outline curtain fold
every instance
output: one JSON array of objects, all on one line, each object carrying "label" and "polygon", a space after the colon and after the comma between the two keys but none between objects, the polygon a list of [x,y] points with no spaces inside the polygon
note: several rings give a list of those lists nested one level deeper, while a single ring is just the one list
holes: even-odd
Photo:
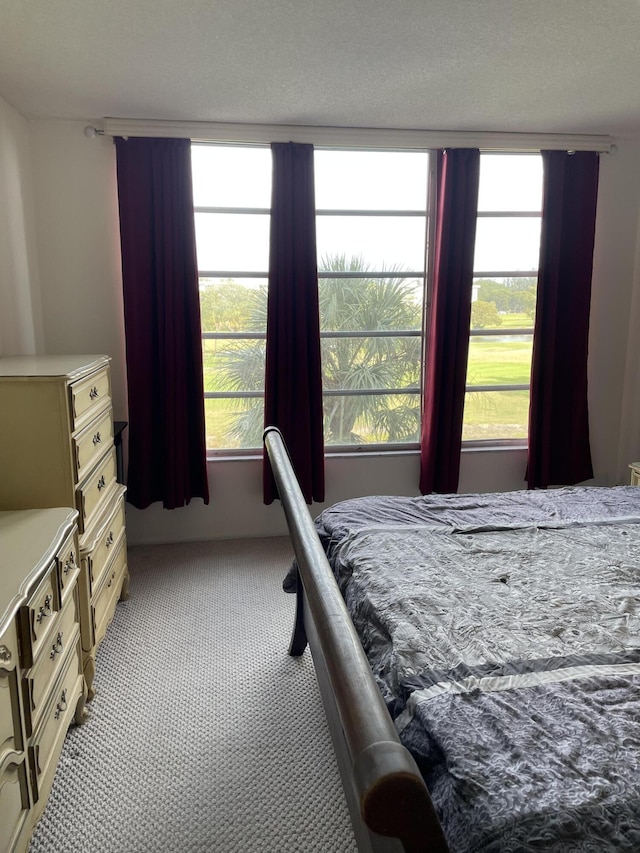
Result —
[{"label": "curtain fold", "polygon": [[593,474],[590,450],[587,393],[587,361],[592,269],[599,167],[599,154],[592,152],[543,151],[544,181],[541,240],[532,364],[527,475],[528,488],[545,488],[551,485],[572,485],[591,478]]},{"label": "curtain fold", "polygon": [[178,508],[197,496],[208,502],[200,315],[191,172],[191,144],[189,139],[115,139],[116,151],[124,300],[129,417],[128,501],[140,509],[160,500],[165,508]]},{"label": "curtain fold", "polygon": [[[322,387],[315,215],[313,145],[291,143],[273,143],[271,147],[273,160],[273,180],[271,218],[265,390],[265,426],[276,426],[281,430],[307,504],[324,499],[324,460]],[[263,450],[263,472],[264,502],[269,505],[278,495],[268,459]]]},{"label": "curtain fold", "polygon": [[426,352],[424,406],[421,435],[420,490],[422,494],[455,492],[458,487],[471,310],[473,271],[479,180],[480,155],[478,149],[448,149],[438,154],[435,253],[432,297]]}]

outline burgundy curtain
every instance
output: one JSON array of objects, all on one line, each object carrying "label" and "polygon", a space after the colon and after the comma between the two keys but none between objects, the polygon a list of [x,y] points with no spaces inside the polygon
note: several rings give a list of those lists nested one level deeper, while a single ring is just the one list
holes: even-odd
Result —
[{"label": "burgundy curtain", "polygon": [[[293,143],[272,143],[273,168],[265,392],[265,426],[277,426],[281,431],[307,503],[324,500],[323,414],[317,265],[316,252],[313,146]],[[264,502],[269,504],[278,496],[266,453],[264,459]]]},{"label": "burgundy curtain", "polygon": [[422,424],[420,490],[422,494],[434,492],[455,492],[458,488],[471,309],[473,271],[479,179],[479,151],[474,149],[450,149],[439,154],[434,273],[425,373],[425,400]]},{"label": "burgundy curtain", "polygon": [[587,398],[587,362],[591,282],[599,164],[598,153],[582,152],[543,151],[544,181],[541,241],[532,365],[527,478],[529,488],[574,484],[593,477],[590,449]]},{"label": "burgundy curtain", "polygon": [[200,315],[192,191],[190,141],[186,139],[116,139],[125,323],[129,413],[129,456],[127,500],[140,509],[161,500],[165,508],[176,508],[199,496],[208,504]]}]

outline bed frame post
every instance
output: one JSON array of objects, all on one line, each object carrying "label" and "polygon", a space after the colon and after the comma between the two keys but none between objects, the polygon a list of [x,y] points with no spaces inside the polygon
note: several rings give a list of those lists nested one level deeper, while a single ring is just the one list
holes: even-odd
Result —
[{"label": "bed frame post", "polygon": [[282,436],[276,427],[267,427],[263,437],[294,547],[299,574],[297,615],[292,646],[299,650],[299,629],[306,633],[318,675],[318,681],[342,777],[344,790],[361,853],[446,853],[448,847],[424,781],[411,755],[401,744],[354,628],[321,544],[293,470]]},{"label": "bed frame post", "polygon": [[299,572],[298,570],[296,573],[296,608],[294,625],[289,650],[290,656],[301,656],[307,647],[308,642],[304,622],[304,590]]}]

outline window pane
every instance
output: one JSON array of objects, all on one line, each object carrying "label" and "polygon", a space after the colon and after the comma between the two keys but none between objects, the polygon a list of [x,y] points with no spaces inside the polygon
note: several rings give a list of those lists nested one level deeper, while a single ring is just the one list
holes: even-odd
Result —
[{"label": "window pane", "polygon": [[494,392],[468,392],[465,397],[463,432],[463,441],[507,439],[522,439],[527,437],[529,405],[529,391],[498,391]]},{"label": "window pane", "polygon": [[420,363],[421,337],[417,337],[331,338],[323,337],[321,343],[323,379],[323,387],[325,391],[330,390],[340,391],[349,390],[365,391],[369,390],[414,387],[418,388],[420,380]]},{"label": "window pane", "polygon": [[234,399],[205,399],[205,418],[207,447],[218,449],[246,449],[260,447],[263,427],[263,399],[238,400]]},{"label": "window pane", "polygon": [[405,330],[421,330],[423,280],[414,278],[319,278],[320,319],[322,331],[364,331],[400,329]]},{"label": "window pane", "polygon": [[425,210],[427,202],[427,188],[429,156],[426,152],[331,151],[316,150],[314,154],[316,205],[318,209],[363,210]]},{"label": "window pane", "polygon": [[466,385],[517,385],[528,384],[530,380],[533,335],[511,336],[471,337],[470,341]]},{"label": "window pane", "polygon": [[239,147],[235,146],[195,144],[191,147],[194,202],[194,206],[271,208],[271,180],[272,172],[271,153],[269,147]]},{"label": "window pane", "polygon": [[426,217],[318,216],[316,220],[318,263],[319,270],[334,269],[338,260],[344,258],[349,265],[354,258],[362,270],[383,271],[393,270],[422,271],[424,267]]},{"label": "window pane", "polygon": [[[537,285],[537,275],[506,278],[475,278],[473,282],[472,327],[477,329],[488,328],[510,329],[517,328],[532,328],[534,323]],[[496,307],[491,311],[475,303],[489,303]]]},{"label": "window pane", "polygon": [[195,213],[195,221],[198,267],[200,271],[220,272],[225,271],[267,272],[269,255],[269,233],[270,215],[227,214]]},{"label": "window pane", "polygon": [[265,340],[229,340],[203,339],[203,358],[204,388],[205,392],[222,392],[251,391],[263,392],[265,379]]},{"label": "window pane", "polygon": [[474,271],[537,271],[539,259],[539,246],[541,221],[539,217],[525,218],[504,218],[479,218],[477,222],[474,264]]},{"label": "window pane", "polygon": [[478,211],[541,211],[542,203],[542,157],[538,154],[521,155],[509,154],[505,155],[491,154],[482,154],[480,160],[480,177]]},{"label": "window pane", "polygon": [[419,433],[420,415],[420,394],[382,395],[371,394],[356,397],[343,395],[337,396],[324,396],[324,434],[326,446],[375,443],[391,444],[417,442]]},{"label": "window pane", "polygon": [[201,277],[199,281],[200,294],[201,324],[202,332],[266,332],[267,279],[254,278],[207,278]]}]

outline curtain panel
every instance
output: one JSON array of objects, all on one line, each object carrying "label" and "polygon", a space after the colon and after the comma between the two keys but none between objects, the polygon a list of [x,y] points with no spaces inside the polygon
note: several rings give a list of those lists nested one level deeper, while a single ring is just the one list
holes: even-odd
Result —
[{"label": "curtain panel", "polygon": [[196,496],[208,503],[201,333],[191,170],[191,144],[189,139],[116,138],[116,151],[124,300],[129,418],[128,502],[141,509],[159,500],[168,509],[185,505]]},{"label": "curtain panel", "polygon": [[[313,145],[274,142],[271,146],[273,162],[265,389],[265,426],[277,426],[282,433],[307,504],[324,499],[324,463],[322,387],[318,285],[316,249]],[[264,503],[269,504],[278,496],[268,459],[263,450]]]},{"label": "curtain panel", "polygon": [[480,155],[478,149],[448,149],[438,154],[435,253],[432,301],[428,324],[424,406],[421,436],[421,451],[420,490],[422,494],[455,492],[458,488],[472,296],[473,267],[478,200]]},{"label": "curtain panel", "polygon": [[545,488],[552,485],[572,485],[591,478],[593,474],[590,450],[587,393],[587,361],[592,269],[599,167],[599,154],[592,152],[543,151],[544,178],[541,240],[532,364],[527,478],[528,488]]}]

